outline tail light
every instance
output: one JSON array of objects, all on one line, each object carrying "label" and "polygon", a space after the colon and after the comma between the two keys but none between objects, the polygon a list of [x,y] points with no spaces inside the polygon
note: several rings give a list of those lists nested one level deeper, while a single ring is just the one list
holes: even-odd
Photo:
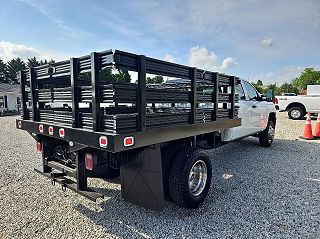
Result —
[{"label": "tail light", "polygon": [[37,142],[36,144],[36,148],[37,152],[42,152],[42,146],[41,142]]},{"label": "tail light", "polygon": [[85,165],[86,169],[91,170],[93,170],[94,164],[93,155],[89,153],[86,153],[85,156]]},{"label": "tail light", "polygon": [[278,104],[278,98],[275,97],[274,100],[274,104]]},{"label": "tail light", "polygon": [[127,147],[134,145],[134,139],[131,135],[130,137],[125,137],[124,140],[124,146]]},{"label": "tail light", "polygon": [[60,128],[59,131],[59,136],[62,138],[64,138],[65,134],[64,128]]},{"label": "tail light", "polygon": [[51,125],[48,129],[49,135],[53,135],[53,127]]},{"label": "tail light", "polygon": [[44,132],[44,127],[41,123],[39,126],[39,132],[42,133]]},{"label": "tail light", "polygon": [[99,139],[100,148],[101,147],[107,147],[108,143],[107,137],[103,136],[102,135]]}]

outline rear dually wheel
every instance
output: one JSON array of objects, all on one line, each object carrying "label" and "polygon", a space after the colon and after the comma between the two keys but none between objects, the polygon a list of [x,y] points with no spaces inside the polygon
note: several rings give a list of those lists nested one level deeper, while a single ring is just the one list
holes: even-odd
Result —
[{"label": "rear dually wheel", "polygon": [[211,161],[209,157],[205,151],[201,149],[195,149],[191,151],[188,150],[180,152],[175,159],[173,163],[170,171],[169,184],[169,188],[170,194],[173,200],[178,206],[186,208],[198,208],[205,199],[208,193],[211,184],[212,172],[212,166]]}]

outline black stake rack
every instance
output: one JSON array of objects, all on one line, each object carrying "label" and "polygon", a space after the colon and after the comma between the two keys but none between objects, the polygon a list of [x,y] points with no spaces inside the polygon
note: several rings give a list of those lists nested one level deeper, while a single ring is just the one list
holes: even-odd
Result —
[{"label": "black stake rack", "polygon": [[[105,149],[114,152],[126,150],[122,141],[126,136],[143,137],[140,141],[136,139],[133,147],[139,147],[147,145],[210,132],[231,127],[239,126],[241,122],[238,118],[238,110],[236,106],[239,97],[235,94],[235,89],[239,81],[237,77],[203,70],[117,50],[110,50],[101,52],[95,52],[89,55],[60,62],[49,65],[43,65],[19,72],[22,97],[22,120],[18,120],[21,127],[17,127],[39,134],[38,125],[44,124],[44,134],[50,136],[46,130],[50,126],[58,128],[64,127],[67,133],[64,139],[82,143],[86,140],[79,137],[93,137],[87,145],[99,148],[99,136],[104,135],[108,138],[109,144]],[[126,70],[139,73],[137,82],[124,84],[116,83],[111,83],[100,74],[104,69],[113,69]],[[159,75],[176,79],[176,81],[170,81],[159,84],[146,84],[147,74]],[[46,106],[56,103],[65,104],[67,107],[55,107],[50,108]],[[60,137],[55,132],[51,137]]]}]

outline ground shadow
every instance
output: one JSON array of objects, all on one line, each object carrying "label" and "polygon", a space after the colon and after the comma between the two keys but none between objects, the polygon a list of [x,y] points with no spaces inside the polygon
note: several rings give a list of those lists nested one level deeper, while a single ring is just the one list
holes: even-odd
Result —
[{"label": "ground shadow", "polygon": [[[319,187],[320,182],[315,180],[320,178],[319,142],[296,140],[276,140],[271,148],[262,148],[257,144],[257,139],[250,138],[210,151],[213,162],[213,176],[211,189],[205,202],[199,209],[189,210],[178,208],[173,203],[167,202],[163,211],[157,212],[136,206],[124,201],[121,197],[120,191],[115,190],[99,189],[106,193],[109,199],[101,203],[98,210],[91,209],[81,204],[77,205],[75,209],[89,218],[94,223],[103,227],[105,231],[121,238],[143,238],[150,237],[154,238],[199,237],[244,237],[273,236],[277,237],[301,235],[306,236],[315,236],[320,222],[320,210],[318,206],[320,195]],[[308,228],[307,232],[304,228]]]}]

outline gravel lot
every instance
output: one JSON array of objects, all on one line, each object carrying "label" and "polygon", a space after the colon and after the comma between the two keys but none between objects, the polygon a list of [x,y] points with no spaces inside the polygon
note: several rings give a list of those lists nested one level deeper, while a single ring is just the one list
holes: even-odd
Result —
[{"label": "gravel lot", "polygon": [[276,139],[272,148],[260,148],[256,138],[249,138],[217,149],[211,152],[214,170],[211,190],[204,205],[196,210],[187,210],[178,208],[171,203],[167,203],[163,212],[156,212],[132,205],[121,199],[119,184],[96,179],[90,181],[93,187],[106,195],[105,199],[96,204],[70,191],[62,192],[60,186],[52,187],[49,180],[35,173],[32,168],[40,164],[40,154],[36,153],[34,140],[24,131],[16,130],[13,117],[0,118],[0,238],[104,238],[108,237],[119,238],[211,238],[320,238],[320,141],[306,141],[297,139],[303,133],[304,121],[294,121],[287,119],[286,113],[279,113]]}]

